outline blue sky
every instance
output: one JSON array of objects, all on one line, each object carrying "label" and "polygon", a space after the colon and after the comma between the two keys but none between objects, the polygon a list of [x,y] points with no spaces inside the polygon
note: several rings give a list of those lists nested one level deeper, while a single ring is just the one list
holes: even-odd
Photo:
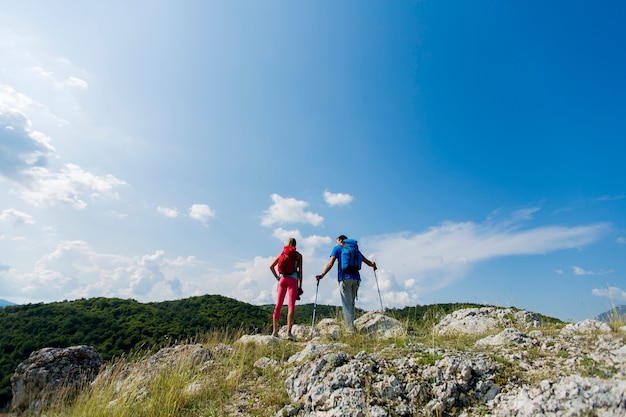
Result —
[{"label": "blue sky", "polygon": [[[178,299],[205,294],[220,294],[254,304],[273,304],[277,287],[268,267],[288,237],[295,236],[304,258],[304,302],[314,302],[316,274],[321,273],[338,234],[358,238],[363,253],[380,265],[376,277],[366,268],[357,306],[371,310],[380,307],[377,282],[385,308],[448,302],[470,302],[514,306],[566,320],[589,319],[616,304],[626,304],[626,76],[624,2],[455,1],[293,1],[112,1],[93,4],[70,0],[3,3],[0,19],[0,297],[17,303],[49,302],[102,296],[132,298],[142,302]],[[339,305],[334,269],[319,286],[318,303]]]}]

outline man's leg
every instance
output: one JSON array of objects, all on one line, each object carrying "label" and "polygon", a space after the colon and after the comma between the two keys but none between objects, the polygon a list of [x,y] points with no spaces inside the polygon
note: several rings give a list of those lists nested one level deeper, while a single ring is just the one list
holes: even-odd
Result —
[{"label": "man's leg", "polygon": [[346,327],[347,333],[354,333],[354,302],[356,293],[354,291],[354,279],[347,279],[340,281],[340,292],[342,303],[342,311]]}]

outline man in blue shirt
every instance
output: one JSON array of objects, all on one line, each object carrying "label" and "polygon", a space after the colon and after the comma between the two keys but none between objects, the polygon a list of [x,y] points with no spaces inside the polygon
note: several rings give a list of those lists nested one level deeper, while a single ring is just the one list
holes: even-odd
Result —
[{"label": "man in blue shirt", "polygon": [[[331,270],[336,260],[338,260],[338,278],[341,298],[342,300],[342,312],[344,317],[347,333],[355,333],[354,321],[355,315],[355,301],[360,283],[360,275],[358,271],[347,274],[343,272],[341,261],[341,255],[344,245],[344,241],[348,239],[346,235],[340,235],[336,240],[336,246],[332,249],[329,262],[325,267],[321,275],[317,275],[316,278],[319,282]],[[376,263],[369,260],[361,254],[363,263],[364,263],[376,270]]]}]

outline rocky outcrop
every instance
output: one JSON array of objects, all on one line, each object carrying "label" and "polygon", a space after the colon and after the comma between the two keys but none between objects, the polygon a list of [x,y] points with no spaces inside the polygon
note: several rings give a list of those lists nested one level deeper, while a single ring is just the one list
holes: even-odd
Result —
[{"label": "rocky outcrop", "polygon": [[493,400],[500,391],[500,387],[494,383],[497,368],[482,355],[461,356],[449,355],[435,361],[435,356],[426,349],[418,349],[411,354],[393,359],[385,359],[385,354],[372,355],[362,352],[352,357],[342,350],[324,351],[309,360],[303,361],[287,379],[286,384],[288,393],[292,401],[302,405],[302,415],[307,417],[356,416],[383,416],[400,415],[405,416],[437,413],[462,408],[477,402]]},{"label": "rocky outcrop", "polygon": [[561,331],[542,331],[538,317],[531,313],[509,309],[482,308],[459,310],[445,317],[432,331],[432,338],[454,336],[475,340],[473,347],[460,351],[415,343],[405,352],[391,346],[380,352],[349,355],[340,344],[318,345],[314,340],[287,362],[298,363],[285,382],[292,403],[278,412],[276,416],[290,415],[307,417],[356,416],[471,416],[475,415],[499,417],[510,416],[626,416],[626,348],[623,335],[613,335],[609,326],[593,321],[567,324]]},{"label": "rocky outcrop", "polygon": [[65,348],[46,348],[33,352],[27,360],[18,365],[11,380],[13,397],[12,402],[12,408],[14,412],[32,414],[46,406],[59,395],[71,394],[72,390],[78,388],[82,385],[91,381],[98,373],[105,362],[95,348],[87,346],[76,346]]}]

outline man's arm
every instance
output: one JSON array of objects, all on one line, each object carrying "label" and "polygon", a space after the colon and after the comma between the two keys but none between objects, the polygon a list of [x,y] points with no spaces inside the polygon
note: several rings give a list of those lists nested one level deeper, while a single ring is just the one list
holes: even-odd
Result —
[{"label": "man's arm", "polygon": [[377,269],[376,263],[369,260],[364,256],[362,254],[362,259],[364,263],[371,267],[375,270]]},{"label": "man's arm", "polygon": [[322,273],[322,274],[316,276],[316,278],[318,281],[324,278],[324,277],[332,268],[335,262],[336,258],[335,256],[331,256],[329,261],[325,267]]}]

